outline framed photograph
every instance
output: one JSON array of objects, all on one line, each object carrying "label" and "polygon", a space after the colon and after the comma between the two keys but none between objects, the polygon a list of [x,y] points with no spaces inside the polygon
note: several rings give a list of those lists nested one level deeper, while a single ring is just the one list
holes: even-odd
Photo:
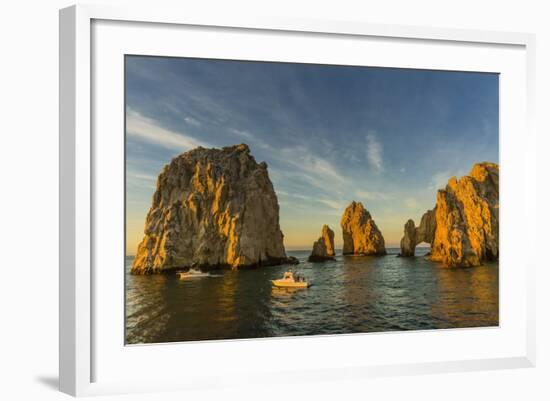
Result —
[{"label": "framed photograph", "polygon": [[74,395],[196,389],[278,381],[314,380],[533,366],[535,362],[533,256],[526,232],[534,228],[534,133],[531,127],[534,78],[534,37],[527,34],[376,25],[357,22],[228,17],[142,9],[117,9],[101,6],[74,6],[60,11],[60,390]]}]

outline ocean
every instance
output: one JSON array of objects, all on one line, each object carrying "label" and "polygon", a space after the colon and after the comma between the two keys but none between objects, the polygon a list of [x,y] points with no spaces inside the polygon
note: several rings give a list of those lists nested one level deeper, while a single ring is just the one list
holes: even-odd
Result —
[{"label": "ocean", "polygon": [[[499,326],[499,263],[489,263],[475,268],[451,269],[424,259],[427,249],[418,249],[416,258],[397,258],[398,249],[390,248],[386,257],[359,257],[337,255],[336,260],[322,263],[307,263],[310,251],[287,251],[287,255],[298,257],[300,265],[266,267],[250,270],[212,272],[212,277],[181,280],[174,274],[143,276],[129,274],[133,256],[126,257],[126,343],[130,344],[313,335]],[[313,285],[309,289],[291,290],[273,288],[270,280],[280,278],[289,268],[303,276]]]}]

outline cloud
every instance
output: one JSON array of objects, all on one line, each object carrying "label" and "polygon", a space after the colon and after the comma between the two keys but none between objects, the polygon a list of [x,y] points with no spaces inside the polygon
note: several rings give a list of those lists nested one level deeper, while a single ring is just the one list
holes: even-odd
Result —
[{"label": "cloud", "polygon": [[134,172],[129,172],[128,174],[128,178],[132,178],[147,181],[156,181],[157,179],[158,178],[150,174],[146,174]]},{"label": "cloud", "polygon": [[381,170],[383,166],[383,146],[378,140],[374,131],[372,131],[367,134],[366,138],[367,144],[367,159],[370,166],[377,170]]},{"label": "cloud", "polygon": [[185,151],[199,146],[210,147],[207,143],[203,142],[183,133],[169,130],[162,127],[154,119],[148,118],[129,108],[127,109],[126,128],[127,134],[156,145],[175,151]]},{"label": "cloud", "polygon": [[418,208],[419,204],[417,200],[416,199],[411,197],[412,198],[409,198],[405,199],[405,205],[410,209],[414,209]]},{"label": "cloud", "polygon": [[434,174],[430,180],[428,188],[432,190],[442,189],[446,187],[448,182],[451,177],[462,177],[465,173],[461,170],[453,172],[448,170],[444,170]]},{"label": "cloud", "polygon": [[280,190],[278,190],[277,193],[278,196],[281,196],[293,198],[304,200],[315,200],[315,199],[309,196],[304,195],[297,193],[290,193],[286,191]]},{"label": "cloud", "polygon": [[247,131],[240,130],[232,128],[230,128],[229,131],[235,135],[250,141],[252,141],[254,140],[254,136],[250,133]]},{"label": "cloud", "polygon": [[430,181],[429,188],[437,190],[437,189],[441,189],[445,187],[447,183],[451,173],[448,171],[443,171],[437,173],[433,175]]},{"label": "cloud", "polygon": [[319,199],[319,202],[328,206],[333,209],[337,210],[342,211],[344,210],[344,206],[342,202],[330,199]]},{"label": "cloud", "polygon": [[202,125],[201,122],[191,117],[185,117],[184,120],[187,124],[193,126],[197,127]]},{"label": "cloud", "polygon": [[357,190],[355,193],[356,196],[363,199],[370,200],[389,200],[393,198],[393,196],[389,194],[380,192],[372,191]]},{"label": "cloud", "polygon": [[326,180],[333,180],[344,184],[348,179],[340,174],[335,166],[331,162],[312,153],[310,150],[303,146],[297,146],[290,148],[284,148],[280,150],[280,160],[284,161],[297,169],[316,177],[324,183],[323,187],[327,188],[327,184]]},{"label": "cloud", "polygon": [[126,181],[128,185],[145,188],[156,188],[157,177],[151,174],[147,174],[135,171],[128,171],[126,178]]}]

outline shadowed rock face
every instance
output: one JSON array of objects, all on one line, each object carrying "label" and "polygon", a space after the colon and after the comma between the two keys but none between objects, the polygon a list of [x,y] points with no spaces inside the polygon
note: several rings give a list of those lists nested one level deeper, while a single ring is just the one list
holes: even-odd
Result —
[{"label": "shadowed rock face", "polygon": [[413,234],[410,224],[413,220],[409,220],[405,226],[405,234],[401,242],[401,256],[414,256],[414,246],[422,241],[429,242],[432,246],[430,259],[441,262],[450,267],[467,267],[480,265],[484,260],[497,260],[499,255],[499,168],[497,164],[485,162],[474,165],[469,175],[463,177],[458,180],[454,177],[450,179],[445,189],[438,190],[436,207],[423,216],[420,227],[416,228]]},{"label": "shadowed rock face", "polygon": [[405,225],[404,230],[404,236],[401,241],[401,251],[400,256],[414,256],[416,247],[419,243],[424,242],[432,244],[435,232],[435,208],[428,211],[422,216],[420,226],[415,228],[414,220],[409,219]]},{"label": "shadowed rock face", "polygon": [[328,225],[323,225],[321,233],[321,237],[315,242],[314,241],[312,252],[309,258],[309,262],[320,262],[328,260],[334,260],[334,233]]},{"label": "shadowed rock face", "polygon": [[343,214],[341,220],[341,226],[343,234],[343,254],[368,255],[386,255],[385,242],[383,236],[370,214],[364,207],[362,203],[353,201],[346,209]]},{"label": "shadowed rock face", "polygon": [[416,231],[414,221],[410,218],[405,225],[404,230],[404,236],[401,240],[400,244],[401,250],[401,256],[414,256],[415,248],[417,244],[416,239]]},{"label": "shadowed rock face", "polygon": [[283,236],[279,224],[279,206],[265,163],[258,164],[251,155],[247,145],[242,144],[221,149],[205,149],[200,147],[176,157],[160,173],[150,209],[146,218],[143,240],[139,245],[131,272],[138,274],[157,273],[179,268],[198,266],[206,268],[219,267],[233,268],[279,264],[288,261],[283,244]]}]

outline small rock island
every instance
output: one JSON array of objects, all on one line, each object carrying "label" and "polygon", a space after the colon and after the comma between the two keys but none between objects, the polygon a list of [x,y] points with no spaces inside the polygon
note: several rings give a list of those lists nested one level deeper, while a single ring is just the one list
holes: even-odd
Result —
[{"label": "small rock island", "polygon": [[378,228],[367,209],[366,210],[361,202],[353,201],[345,210],[341,218],[341,225],[343,236],[343,255],[369,255],[382,256],[387,254],[385,247],[385,242],[381,232]]},{"label": "small rock island", "polygon": [[311,262],[321,262],[335,259],[334,242],[334,233],[326,223],[322,228],[321,232],[321,236],[315,243],[314,241],[312,252],[308,259]]},{"label": "small rock island", "polygon": [[279,204],[265,162],[257,163],[245,143],[220,149],[195,148],[173,159],[158,176],[156,190],[145,222],[144,237],[139,245],[131,271],[135,274],[145,274],[160,273],[193,266],[204,268],[236,268],[275,265],[285,263],[296,263],[297,259],[287,257],[283,243],[283,235],[279,223]]},{"label": "small rock island", "polygon": [[431,253],[429,257],[432,261],[440,262],[449,267],[468,267],[479,266],[485,261],[494,261],[499,259],[499,165],[494,163],[484,162],[475,164],[468,175],[458,179],[452,177],[444,189],[438,190],[435,208],[425,213],[418,228],[414,228],[414,222],[409,219],[405,225],[404,236],[401,242],[401,256],[414,256],[415,245],[423,241],[431,244]]}]

